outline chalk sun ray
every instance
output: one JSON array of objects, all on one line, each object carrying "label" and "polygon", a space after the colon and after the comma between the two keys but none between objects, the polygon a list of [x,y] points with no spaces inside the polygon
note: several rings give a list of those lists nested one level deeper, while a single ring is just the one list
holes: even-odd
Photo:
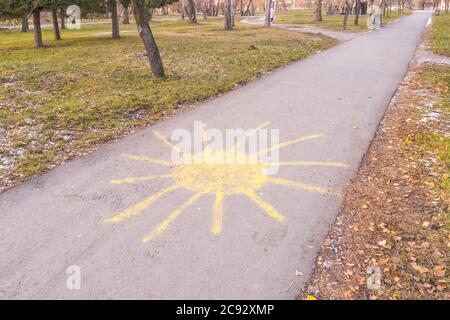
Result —
[{"label": "chalk sun ray", "polygon": [[213,210],[213,222],[211,232],[214,234],[219,234],[222,230],[222,209],[224,197],[224,192],[222,191],[218,191],[215,195],[215,200]]},{"label": "chalk sun ray", "polygon": [[255,128],[250,130],[250,132],[246,134],[243,138],[240,139],[233,145],[232,152],[236,152],[238,146],[242,143],[247,139],[258,132],[260,130],[265,127],[269,125],[271,123],[268,121],[261,124]]},{"label": "chalk sun ray", "polygon": [[331,194],[336,196],[340,196],[342,195],[338,192],[331,191],[327,189],[323,188],[319,186],[303,183],[291,180],[279,178],[269,177],[267,177],[267,182],[273,184],[286,186],[298,188],[307,191],[319,193],[324,194]]},{"label": "chalk sun ray", "polygon": [[161,191],[152,195],[138,203],[107,220],[106,221],[110,223],[117,223],[129,218],[138,214],[164,195],[179,188],[178,184],[174,184]]},{"label": "chalk sun ray", "polygon": [[318,138],[324,135],[320,133],[318,134],[313,134],[286,141],[272,147],[268,148],[265,149],[258,152],[257,155],[261,155],[267,153],[271,151],[280,149],[290,145],[296,144],[304,141]]},{"label": "chalk sun ray", "polygon": [[171,148],[179,152],[182,152],[182,150],[176,146],[169,140],[160,133],[158,131],[154,130],[153,129],[153,134],[158,138],[165,144]]},{"label": "chalk sun ray", "polygon": [[127,154],[123,154],[123,156],[133,160],[140,161],[144,161],[148,162],[165,166],[170,167],[174,166],[173,165],[173,163],[171,162],[159,159],[149,158],[151,157],[139,156]]},{"label": "chalk sun ray", "polygon": [[147,236],[142,239],[142,243],[147,243],[155,238],[167,229],[167,228],[187,207],[193,203],[199,198],[205,194],[204,192],[197,192],[184,203],[170,214],[164,221],[155,228],[153,230],[150,235]]},{"label": "chalk sun ray", "polygon": [[253,190],[245,190],[243,193],[255,203],[262,209],[266,212],[266,214],[274,218],[280,222],[284,221],[285,217],[282,215],[267,202],[259,197],[257,195]]},{"label": "chalk sun ray", "polygon": [[128,184],[132,184],[139,181],[146,181],[151,180],[168,178],[172,178],[173,177],[169,174],[166,174],[162,175],[149,176],[133,177],[128,177],[123,179],[119,179],[111,180],[110,183],[116,185]]},{"label": "chalk sun ray", "polygon": [[269,163],[265,163],[265,165],[272,166],[297,166],[295,165],[302,166],[316,166],[335,167],[339,167],[348,168],[349,166],[343,163],[335,162],[330,162],[310,161],[293,161],[289,162],[281,162]]}]

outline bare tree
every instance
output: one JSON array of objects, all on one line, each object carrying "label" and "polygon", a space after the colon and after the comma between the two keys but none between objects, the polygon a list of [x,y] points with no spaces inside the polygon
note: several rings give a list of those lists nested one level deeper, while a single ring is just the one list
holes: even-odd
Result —
[{"label": "bare tree", "polygon": [[357,25],[359,24],[359,20],[361,9],[361,0],[356,0],[355,15],[355,17],[354,24]]},{"label": "bare tree", "polygon": [[241,15],[244,16],[248,16],[252,15],[252,17],[255,13],[255,9],[254,2],[253,0],[249,0],[246,5],[244,1],[245,0],[241,0]]},{"label": "bare tree", "polygon": [[254,16],[256,15],[255,1],[254,0],[250,0],[249,2],[248,9],[247,9],[249,13],[249,15]]},{"label": "bare tree", "polygon": [[315,14],[314,21],[318,22],[323,20],[322,17],[322,0],[315,0]]},{"label": "bare tree", "polygon": [[41,8],[37,7],[39,8],[35,8],[32,13],[33,17],[34,33],[35,43],[35,47],[40,48],[44,47],[43,41],[42,38],[41,23],[40,18]]},{"label": "bare tree", "polygon": [[26,13],[22,15],[21,22],[21,32],[27,32],[29,31],[28,14],[29,13]]},{"label": "bare tree", "polygon": [[123,19],[122,23],[125,24],[130,24],[129,17],[129,8],[127,7],[125,7],[123,13]]},{"label": "bare tree", "polygon": [[184,0],[182,0],[178,2],[178,12],[182,14],[181,15],[182,20],[185,20],[186,13],[185,10]]},{"label": "bare tree", "polygon": [[208,15],[207,11],[208,7],[207,9],[208,4],[207,0],[203,0],[202,3],[202,7],[203,19],[206,20],[207,20],[207,13]]},{"label": "bare tree", "polygon": [[334,13],[334,6],[332,1],[330,0],[328,0],[327,6],[327,10],[326,14],[329,15],[333,15]]},{"label": "bare tree", "polygon": [[[216,4],[213,8],[214,8],[214,14],[212,15],[217,16],[218,16],[219,13],[219,9],[222,4],[221,0],[218,0]],[[224,0],[223,0],[224,2],[226,1]]]},{"label": "bare tree", "polygon": [[117,6],[117,1],[115,0],[108,0],[108,6],[111,13],[112,25],[112,38],[115,39],[120,39],[119,22]]},{"label": "bare tree", "polygon": [[236,0],[231,0],[231,21],[233,28],[235,25],[235,19],[236,7],[237,5]]},{"label": "bare tree", "polygon": [[122,23],[125,24],[130,24],[129,15],[130,0],[121,0],[120,2],[123,8],[123,18]]},{"label": "bare tree", "polygon": [[66,13],[64,7],[61,7],[60,10],[61,27],[62,30],[66,29],[65,25]]},{"label": "bare tree", "polygon": [[156,77],[161,78],[165,77],[164,69],[160,54],[155,40],[150,27],[148,17],[148,9],[145,4],[145,0],[132,0],[132,4],[134,19],[135,19],[139,34],[146,50],[153,76]]},{"label": "bare tree", "polygon": [[52,14],[52,20],[54,32],[55,39],[56,41],[61,40],[61,36],[60,32],[58,19],[57,8],[52,8],[51,12]]},{"label": "bare tree", "polygon": [[344,12],[343,29],[344,30],[346,30],[347,29],[348,19],[351,9],[353,6],[353,1],[351,4],[349,0],[345,0]]},{"label": "bare tree", "polygon": [[189,23],[193,23],[196,24],[197,22],[196,14],[196,10],[194,0],[187,0],[187,11],[189,19]]},{"label": "bare tree", "polygon": [[232,0],[225,0],[224,5],[224,17],[225,15],[224,22],[224,28],[229,31],[233,29],[232,14]]},{"label": "bare tree", "polygon": [[271,25],[271,16],[272,0],[266,0],[266,4],[265,8],[266,12],[265,17],[265,25],[266,27],[270,27]]}]

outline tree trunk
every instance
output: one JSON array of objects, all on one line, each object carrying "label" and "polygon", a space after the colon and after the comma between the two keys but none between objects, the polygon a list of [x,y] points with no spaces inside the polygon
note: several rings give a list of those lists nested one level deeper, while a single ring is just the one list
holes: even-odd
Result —
[{"label": "tree trunk", "polygon": [[22,16],[21,27],[21,32],[28,32],[29,30],[28,18],[28,14],[26,13]]},{"label": "tree trunk", "polygon": [[119,23],[118,12],[117,8],[117,4],[116,0],[109,0],[109,4],[111,12],[112,26],[112,38],[114,39],[118,39],[120,38]]},{"label": "tree trunk", "polygon": [[132,0],[133,13],[135,19],[139,34],[146,50],[151,68],[153,76],[156,77],[161,78],[165,77],[164,69],[160,54],[149,24],[148,15],[148,11],[145,5],[145,0]]},{"label": "tree trunk", "polygon": [[65,22],[66,16],[65,10],[64,8],[60,8],[60,14],[61,24],[61,28],[62,30],[66,28],[65,26]]},{"label": "tree trunk", "polygon": [[189,19],[189,23],[197,24],[196,11],[195,4],[193,0],[187,0],[187,8]]},{"label": "tree trunk", "polygon": [[42,33],[41,29],[40,16],[41,10],[39,9],[35,9],[33,12],[34,35],[35,41],[35,47],[40,48],[44,47],[43,41],[42,38]]},{"label": "tree trunk", "polygon": [[128,6],[124,6],[123,17],[123,24],[130,24],[129,17],[129,10]]},{"label": "tree trunk", "polygon": [[354,24],[357,25],[359,24],[359,19],[361,8],[361,0],[356,0],[355,17]]},{"label": "tree trunk", "polygon": [[346,30],[347,28],[348,18],[350,13],[351,7],[349,0],[346,0],[345,3],[345,11],[343,25],[343,30]]},{"label": "tree trunk", "polygon": [[232,16],[232,0],[225,0],[224,5],[224,26],[225,30],[229,31],[233,29]]},{"label": "tree trunk", "polygon": [[207,0],[203,0],[202,10],[203,12],[203,19],[206,20],[207,20]]},{"label": "tree trunk", "polygon": [[264,9],[266,10],[265,17],[265,25],[266,27],[270,27],[271,25],[271,14],[272,0],[266,0],[265,5],[266,8]]},{"label": "tree trunk", "polygon": [[147,21],[150,22],[152,19],[154,12],[155,9],[154,8],[150,8],[149,10],[148,8],[148,17]]},{"label": "tree trunk", "polygon": [[381,16],[380,17],[380,27],[381,27],[383,22],[383,18],[385,15],[386,4],[386,0],[381,0],[380,7],[380,12],[382,12]]},{"label": "tree trunk", "polygon": [[322,0],[315,0],[315,16],[314,21],[318,22],[322,21]]},{"label": "tree trunk", "polygon": [[178,2],[178,9],[181,14],[181,17],[183,21],[185,18],[185,10],[184,1],[182,0]]},{"label": "tree trunk", "polygon": [[54,33],[55,39],[56,41],[61,40],[61,36],[60,33],[58,20],[57,9],[55,8],[56,9],[52,9],[52,18]]},{"label": "tree trunk", "polygon": [[[253,0],[249,0],[248,4],[246,5],[248,6],[244,6],[243,12],[243,16],[248,16],[252,15],[252,12],[251,11],[253,6],[254,9]],[[242,0],[242,4],[243,2],[243,0]]]},{"label": "tree trunk", "polygon": [[236,0],[231,0],[231,21],[232,27],[235,27],[235,20],[236,4]]},{"label": "tree trunk", "polygon": [[216,7],[215,5],[214,8],[214,16],[216,16],[216,18],[219,14],[220,1],[217,1]]}]

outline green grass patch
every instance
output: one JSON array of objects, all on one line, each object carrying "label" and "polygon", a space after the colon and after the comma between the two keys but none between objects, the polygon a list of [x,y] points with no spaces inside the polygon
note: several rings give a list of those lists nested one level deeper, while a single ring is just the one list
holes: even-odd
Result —
[{"label": "green grass patch", "polygon": [[[291,24],[310,25],[337,31],[342,31],[344,15],[327,15],[323,11],[323,21],[319,22],[314,22],[314,12],[310,10],[296,10],[292,11],[278,11],[276,15],[276,19],[275,23],[286,24]],[[356,32],[367,31],[366,20],[367,22],[367,16],[360,16],[358,25],[354,25],[355,16],[350,14],[346,31],[351,32]],[[390,15],[383,17],[383,24],[387,24],[411,13],[411,11],[406,11],[400,15],[397,10],[393,10]]]},{"label": "green grass patch", "polygon": [[434,52],[443,55],[450,56],[450,14],[446,15],[442,11],[440,16],[434,16],[433,19],[430,40],[431,47]]},{"label": "green grass patch", "polygon": [[[420,85],[424,88],[433,90],[438,98],[437,104],[434,110],[438,111],[441,125],[434,124],[430,122],[426,129],[416,134],[413,140],[413,149],[416,155],[420,158],[434,158],[433,168],[434,174],[432,183],[442,190],[443,197],[447,199],[450,192],[450,138],[447,127],[442,128],[442,124],[450,122],[450,67],[427,65],[421,69],[419,74],[420,80]],[[447,218],[444,224],[445,229],[450,231],[450,218],[447,214]]]},{"label": "green grass patch", "polygon": [[[94,144],[106,141],[130,129],[151,123],[160,112],[174,108],[180,104],[200,101],[231,89],[238,83],[243,83],[267,71],[333,46],[336,41],[288,31],[244,25],[238,25],[235,31],[229,32],[223,31],[223,19],[210,18],[207,22],[191,25],[184,21],[153,21],[152,25],[163,59],[167,74],[167,80],[156,80],[152,78],[141,41],[133,25],[121,25],[122,39],[110,40],[110,25],[85,26],[80,30],[62,30],[63,41],[54,42],[52,29],[43,29],[45,49],[33,49],[33,33],[0,32],[0,129],[11,133],[12,144],[17,148],[24,148],[24,153],[17,157],[14,172],[2,174],[26,177],[41,172],[63,154],[84,149]],[[0,144],[0,155],[15,153]]]}]

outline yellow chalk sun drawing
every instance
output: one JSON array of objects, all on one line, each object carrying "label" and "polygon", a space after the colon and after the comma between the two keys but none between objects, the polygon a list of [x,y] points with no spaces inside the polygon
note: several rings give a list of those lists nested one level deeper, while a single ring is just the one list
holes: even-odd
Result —
[{"label": "yellow chalk sun drawing", "polygon": [[[317,162],[305,161],[266,163],[254,160],[254,154],[241,153],[237,151],[237,145],[243,141],[238,141],[231,150],[223,152],[216,152],[207,148],[200,154],[192,154],[192,160],[186,163],[176,164],[169,161],[134,155],[123,155],[133,160],[146,162],[167,167],[170,172],[161,175],[134,177],[130,177],[119,180],[112,180],[111,183],[117,185],[138,183],[144,181],[160,179],[173,179],[173,184],[147,198],[107,220],[110,223],[118,223],[139,214],[156,201],[169,193],[178,189],[185,189],[193,191],[193,195],[169,215],[146,236],[141,240],[145,243],[151,241],[165,231],[180,214],[202,196],[211,195],[215,197],[212,220],[211,232],[216,235],[222,231],[222,205],[225,197],[236,195],[244,195],[261,208],[264,213],[280,222],[284,221],[285,217],[281,214],[270,204],[259,196],[257,191],[266,185],[271,184],[297,188],[312,192],[340,195],[324,188],[291,180],[272,177],[264,174],[264,168],[275,165],[282,166],[314,166],[347,167],[344,163],[332,162]],[[258,152],[257,155],[265,153],[304,141],[319,138],[323,134],[313,134],[287,141]],[[155,136],[172,148],[178,148],[159,133],[154,131]],[[249,132],[245,138],[257,133],[260,129],[267,126],[270,122],[266,122]],[[232,152],[234,161],[219,161],[226,158]]]}]

